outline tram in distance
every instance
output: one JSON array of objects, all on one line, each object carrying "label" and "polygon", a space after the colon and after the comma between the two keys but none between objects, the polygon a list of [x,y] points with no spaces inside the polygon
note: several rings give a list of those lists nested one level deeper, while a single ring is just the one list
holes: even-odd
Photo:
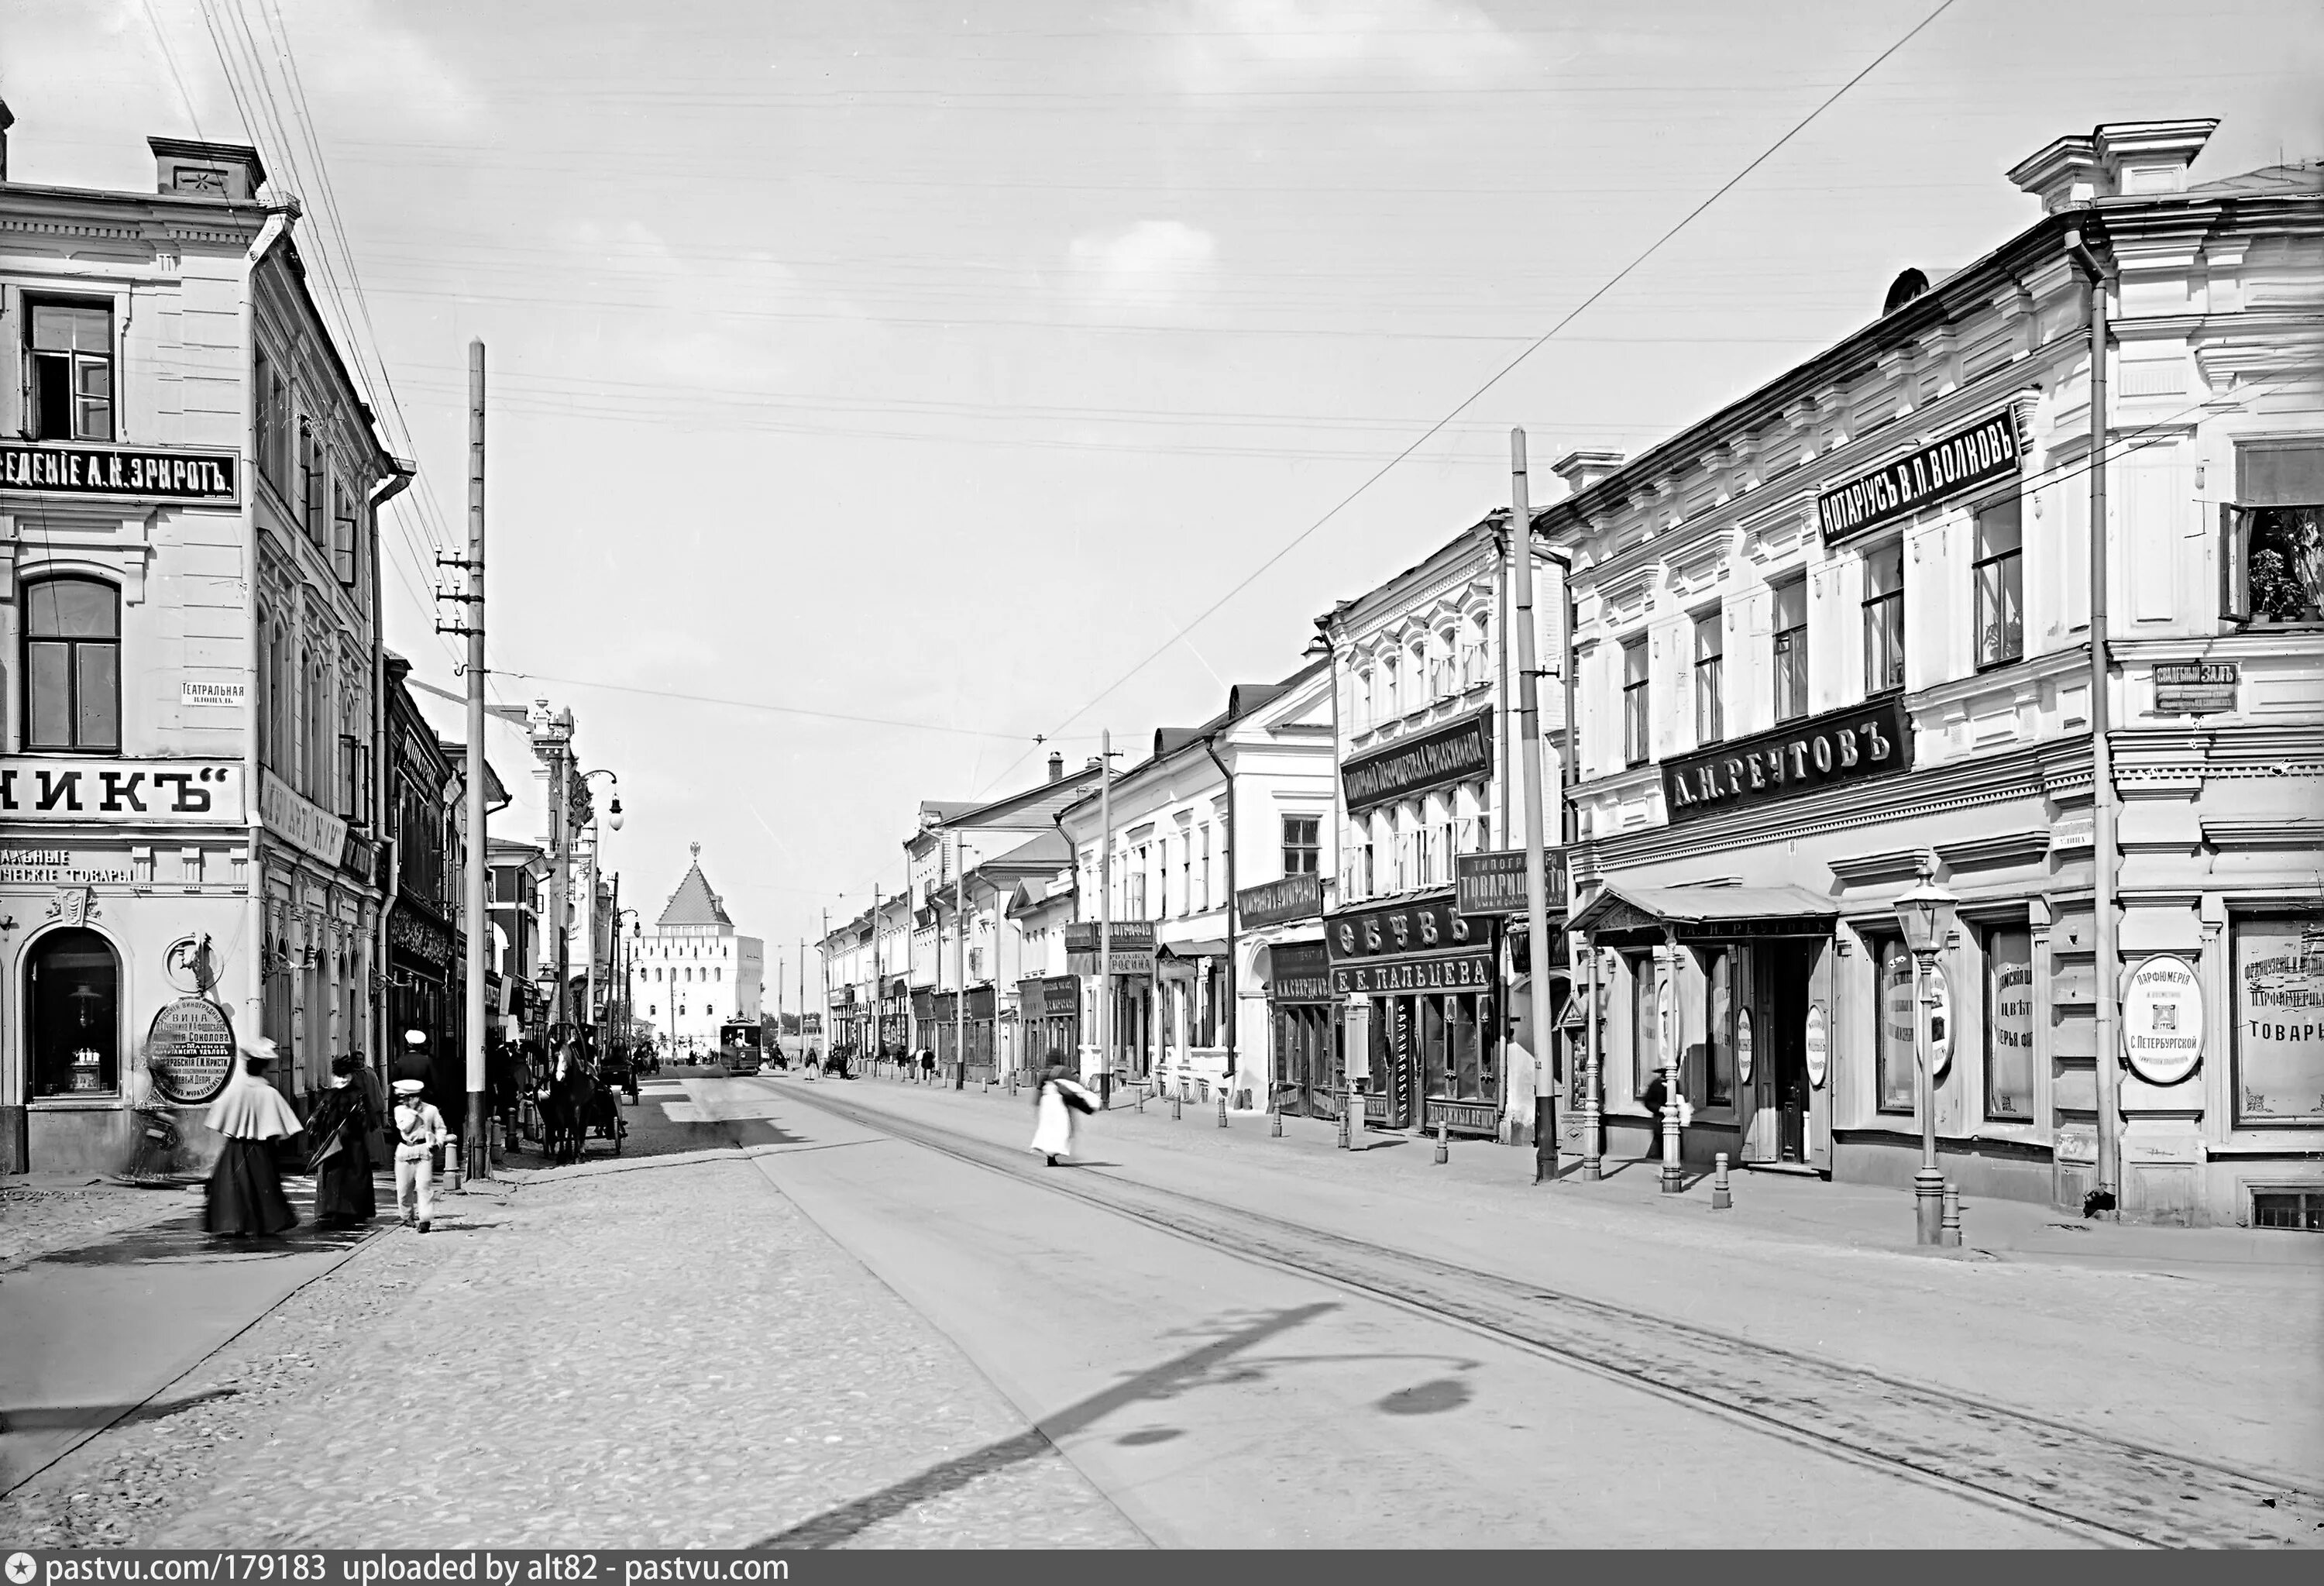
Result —
[{"label": "tram in distance", "polygon": [[761,1071],[762,1058],[761,1028],[757,1021],[739,1020],[725,1021],[720,1028],[719,1045],[721,1062],[730,1074],[755,1074]]}]

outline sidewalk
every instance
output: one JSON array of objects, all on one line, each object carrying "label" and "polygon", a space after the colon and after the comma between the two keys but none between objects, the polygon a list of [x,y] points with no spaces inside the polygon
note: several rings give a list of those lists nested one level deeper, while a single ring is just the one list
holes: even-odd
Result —
[{"label": "sidewalk", "polygon": [[140,1188],[84,1173],[11,1175],[0,1178],[0,1274],[47,1252],[71,1249],[181,1215],[189,1205],[200,1206],[203,1187],[198,1182],[178,1188]]}]

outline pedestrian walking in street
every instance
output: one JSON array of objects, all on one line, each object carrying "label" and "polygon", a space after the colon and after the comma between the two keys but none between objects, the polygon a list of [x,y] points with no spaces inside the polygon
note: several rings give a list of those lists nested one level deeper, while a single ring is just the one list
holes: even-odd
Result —
[{"label": "pedestrian walking in street", "polygon": [[936,1055],[932,1048],[924,1047],[921,1052],[920,1064],[922,1083],[931,1084],[935,1083],[937,1062]]},{"label": "pedestrian walking in street", "polygon": [[362,1093],[367,1115],[371,1121],[371,1132],[366,1139],[368,1159],[374,1168],[385,1168],[392,1160],[392,1148],[389,1138],[390,1111],[383,1081],[377,1072],[367,1064],[364,1052],[356,1051],[350,1054],[355,1084]]},{"label": "pedestrian walking in street", "polygon": [[435,1156],[449,1137],[440,1112],[423,1099],[424,1085],[418,1080],[398,1080],[394,1086],[397,1102],[393,1116],[398,1142],[395,1161],[397,1201],[401,1222],[409,1227],[416,1219],[418,1231],[424,1234],[431,1229]]},{"label": "pedestrian walking in street", "polygon": [[403,1050],[397,1057],[392,1075],[394,1082],[419,1081],[425,1091],[431,1086],[434,1077],[432,1063],[428,1051],[428,1037],[423,1031],[413,1028],[403,1032]]},{"label": "pedestrian walking in street", "polygon": [[1037,1129],[1029,1148],[1045,1158],[1047,1166],[1056,1166],[1061,1157],[1071,1157],[1078,1130],[1078,1116],[1096,1111],[1096,1099],[1085,1089],[1069,1077],[1064,1064],[1052,1064],[1046,1073],[1037,1098]]},{"label": "pedestrian walking in street", "polygon": [[301,1124],[286,1100],[266,1077],[274,1057],[274,1044],[262,1037],[241,1045],[238,1070],[208,1111],[205,1122],[224,1139],[223,1148],[208,1184],[205,1227],[209,1233],[232,1236],[276,1235],[295,1226],[298,1220],[282,1191],[277,1150],[301,1132]]},{"label": "pedestrian walking in street", "polygon": [[331,1079],[309,1121],[307,1132],[316,1147],[309,1162],[317,1181],[316,1218],[324,1226],[351,1226],[371,1221],[377,1214],[376,1195],[373,1179],[373,1140],[381,1126],[355,1077],[360,1069],[352,1058],[344,1056],[333,1060]]}]

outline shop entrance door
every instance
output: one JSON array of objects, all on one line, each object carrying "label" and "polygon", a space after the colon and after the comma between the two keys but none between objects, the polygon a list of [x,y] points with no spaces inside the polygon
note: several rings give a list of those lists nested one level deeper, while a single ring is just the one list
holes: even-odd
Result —
[{"label": "shop entrance door", "polygon": [[1784,941],[1763,949],[1766,1029],[1762,1037],[1775,1116],[1775,1160],[1788,1164],[1806,1163],[1811,1088],[1805,1061],[1804,1031],[1812,964],[1809,944]]}]

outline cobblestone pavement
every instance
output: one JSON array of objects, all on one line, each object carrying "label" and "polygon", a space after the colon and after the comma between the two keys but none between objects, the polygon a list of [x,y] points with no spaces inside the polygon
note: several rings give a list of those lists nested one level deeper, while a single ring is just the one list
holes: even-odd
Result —
[{"label": "cobblestone pavement", "polygon": [[75,1248],[179,1216],[201,1204],[201,1185],[172,1189],[132,1187],[93,1176],[28,1176],[0,1181],[0,1272],[45,1253]]},{"label": "cobblestone pavement", "polygon": [[752,1165],[724,1154],[612,1172],[572,1170],[452,1200],[431,1236],[388,1231],[165,1393],[151,1413],[88,1445],[0,1506],[0,1526],[17,1545],[287,1546],[741,1546],[777,1537],[798,1546],[1139,1546],[1144,1538],[1007,1405],[956,1350],[804,1218]]}]

